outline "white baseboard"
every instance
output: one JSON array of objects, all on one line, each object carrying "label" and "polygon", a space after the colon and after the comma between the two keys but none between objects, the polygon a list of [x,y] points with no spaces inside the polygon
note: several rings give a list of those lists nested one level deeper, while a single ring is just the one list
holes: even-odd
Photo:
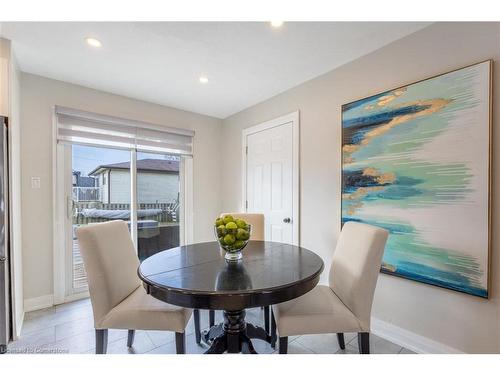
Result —
[{"label": "white baseboard", "polygon": [[82,292],[68,296],[66,296],[62,302],[58,303],[56,302],[58,301],[54,301],[54,305],[57,305],[71,302],[90,297],[89,291],[84,291],[86,292]]},{"label": "white baseboard", "polygon": [[89,297],[89,292],[85,291],[80,293],[69,296],[64,297],[63,301],[56,301],[53,295],[46,295],[29,299],[24,299],[24,313],[29,312],[51,307],[55,305],[71,302],[81,299]]},{"label": "white baseboard", "polygon": [[436,341],[430,339],[376,318],[371,318],[371,332],[398,345],[402,346],[417,353],[424,354],[464,354],[464,352]]},{"label": "white baseboard", "polygon": [[53,295],[46,295],[42,296],[24,300],[24,309],[25,313],[28,312],[34,311],[53,306],[54,300]]}]

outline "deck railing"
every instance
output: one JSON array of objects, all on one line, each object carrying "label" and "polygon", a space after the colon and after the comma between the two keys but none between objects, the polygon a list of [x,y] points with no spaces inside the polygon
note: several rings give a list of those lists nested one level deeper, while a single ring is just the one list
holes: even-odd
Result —
[{"label": "deck railing", "polygon": [[[91,223],[109,221],[107,218],[99,218],[87,217],[83,215],[83,210],[86,209],[115,210],[130,210],[130,204],[104,203],[93,201],[94,202],[84,201],[75,201],[73,207],[73,224],[87,224]],[[157,214],[144,217],[141,217],[140,220],[154,220],[160,223],[169,223],[178,222],[179,218],[179,206],[178,202],[174,202],[170,203],[138,203],[138,210],[149,209],[158,209],[162,211]]]},{"label": "deck railing", "polygon": [[76,202],[80,202],[99,201],[100,199],[100,188],[98,187],[73,187],[73,200]]}]

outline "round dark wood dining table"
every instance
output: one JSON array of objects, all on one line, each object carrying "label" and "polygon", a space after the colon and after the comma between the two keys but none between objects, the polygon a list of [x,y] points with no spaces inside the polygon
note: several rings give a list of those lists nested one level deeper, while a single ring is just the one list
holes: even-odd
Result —
[{"label": "round dark wood dining table", "polygon": [[138,274],[148,294],[162,301],[187,308],[200,309],[224,310],[224,323],[211,329],[207,336],[211,345],[205,353],[255,353],[251,339],[261,339],[270,342],[272,339],[263,328],[255,326],[245,321],[245,309],[281,303],[298,297],[313,289],[317,284],[324,266],[322,259],[313,252],[301,247],[283,243],[260,241],[250,241],[243,251],[243,258],[236,262],[229,262],[224,259],[225,252],[220,249],[216,241],[182,246],[160,252],[144,260],[139,267]]}]

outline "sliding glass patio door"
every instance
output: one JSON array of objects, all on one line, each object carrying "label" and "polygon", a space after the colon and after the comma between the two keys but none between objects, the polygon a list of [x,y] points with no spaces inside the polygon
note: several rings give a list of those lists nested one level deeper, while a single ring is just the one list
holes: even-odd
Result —
[{"label": "sliding glass patio door", "polygon": [[[67,268],[66,270],[67,278],[66,295],[75,295],[84,292],[88,289],[85,271],[76,236],[77,228],[94,223],[120,219],[130,222],[130,205],[131,201],[130,188],[131,184],[130,169],[130,160],[131,156],[129,151],[99,147],[75,145],[69,145],[71,156],[71,170],[68,169],[67,173],[71,172],[71,185],[66,188],[72,190],[66,194],[71,197],[71,215],[68,219],[66,229],[70,234],[71,238],[66,247]],[[120,167],[115,169],[114,165]]]},{"label": "sliding glass patio door", "polygon": [[162,155],[138,152],[136,164],[137,176],[137,244],[138,256],[141,261],[150,256],[162,250],[180,246],[180,200],[181,196],[180,187],[180,157],[173,155]]},{"label": "sliding glass patio door", "polygon": [[56,108],[56,174],[54,192],[55,205],[54,248],[54,299],[56,304],[88,296],[88,284],[76,234],[79,227],[112,220],[124,220],[128,225],[140,261],[158,252],[189,242],[192,237],[192,228],[183,224],[191,221],[192,207],[192,132],[171,128],[160,129],[150,124],[144,124],[134,121],[63,108]]},{"label": "sliding glass patio door", "polygon": [[[180,211],[181,207],[180,172],[181,158],[175,155],[148,153],[82,145],[68,145],[67,158],[70,154],[71,168],[67,168],[66,173],[72,173],[65,178],[70,214],[65,225],[67,233],[66,258],[66,296],[75,296],[85,293],[88,289],[85,271],[76,236],[77,228],[91,224],[113,220],[123,220],[127,222],[134,240],[140,261],[160,251],[180,245]],[[133,194],[132,181],[136,181],[135,197]],[[130,204],[135,200],[136,205]],[[130,162],[135,158],[135,163]]]}]

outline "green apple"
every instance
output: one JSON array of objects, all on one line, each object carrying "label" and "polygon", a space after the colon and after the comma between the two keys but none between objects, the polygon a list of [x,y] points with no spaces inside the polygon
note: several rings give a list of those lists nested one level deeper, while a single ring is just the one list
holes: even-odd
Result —
[{"label": "green apple", "polygon": [[237,231],[236,238],[239,240],[248,240],[249,238],[249,232],[247,230],[240,228],[239,227]]},{"label": "green apple", "polygon": [[235,224],[236,222],[237,227],[240,228],[245,229],[247,227],[247,223],[242,219],[236,219]]},{"label": "green apple", "polygon": [[236,223],[232,222],[230,222],[226,224],[225,227],[228,230],[234,230],[238,228]]},{"label": "green apple", "polygon": [[217,218],[215,222],[215,225],[218,227],[225,224],[222,218]]},{"label": "green apple", "polygon": [[224,243],[227,245],[232,245],[234,244],[236,240],[234,235],[230,234],[228,234],[224,236]]},{"label": "green apple", "polygon": [[241,240],[237,240],[237,242],[236,240],[233,246],[235,249],[239,249],[243,248],[243,247],[245,243],[245,242]]},{"label": "green apple", "polygon": [[234,222],[234,220],[232,216],[230,215],[225,215],[223,218],[224,225],[225,224],[227,224],[231,222]]},{"label": "green apple", "polygon": [[222,224],[222,225],[217,226],[217,232],[218,236],[224,236],[226,233],[226,229],[225,225]]}]

